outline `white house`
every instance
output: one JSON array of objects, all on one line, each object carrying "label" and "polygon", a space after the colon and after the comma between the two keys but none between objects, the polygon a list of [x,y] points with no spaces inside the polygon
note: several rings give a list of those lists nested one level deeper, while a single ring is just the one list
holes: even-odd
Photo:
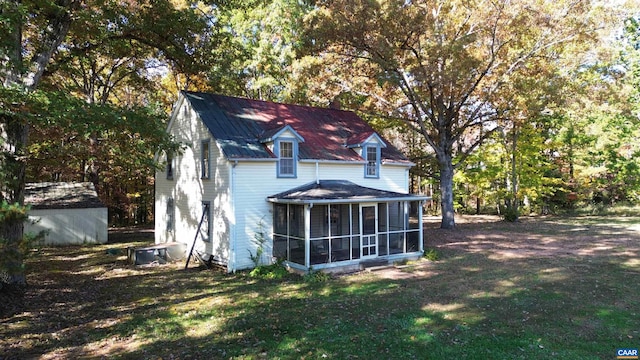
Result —
[{"label": "white house", "polygon": [[42,182],[44,183],[27,183],[25,190],[25,204],[30,206],[29,214],[29,221],[25,223],[25,232],[37,234],[41,231],[46,231],[44,244],[53,245],[64,245],[94,243],[106,243],[108,239],[108,209],[99,199],[92,183]]},{"label": "white house", "polygon": [[[156,173],[155,224],[155,243],[184,242],[190,249],[194,241],[196,250],[225,266],[230,272],[255,266],[252,259],[262,247],[261,263],[270,263],[276,258],[299,270],[357,267],[363,262],[371,260],[391,261],[420,256],[423,251],[421,203],[429,198],[408,193],[410,161],[353,112],[332,109],[274,103],[196,92],[181,92],[167,129],[176,140],[186,145],[184,151],[174,154],[161,154],[167,168]],[[264,239],[262,246],[257,239]]]}]

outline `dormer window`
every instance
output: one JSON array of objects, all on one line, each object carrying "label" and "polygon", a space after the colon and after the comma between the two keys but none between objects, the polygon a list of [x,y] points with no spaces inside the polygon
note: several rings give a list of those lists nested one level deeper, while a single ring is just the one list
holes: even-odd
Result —
[{"label": "dormer window", "polygon": [[347,147],[353,149],[365,161],[364,170],[364,178],[380,178],[381,156],[381,149],[386,147],[386,144],[378,134],[374,132],[367,132],[369,133],[355,134],[349,138],[346,144]]},{"label": "dormer window", "polygon": [[380,146],[370,145],[369,146],[365,146],[364,151],[365,158],[366,162],[365,167],[365,177],[374,178],[379,178],[380,170]]},{"label": "dormer window", "polygon": [[268,146],[273,152],[277,159],[276,164],[276,169],[277,177],[282,178],[297,178],[297,163],[299,155],[298,152],[299,144],[305,141],[289,124],[285,126],[266,131],[260,141]]},{"label": "dormer window", "polygon": [[278,157],[277,173],[278,177],[296,177],[296,168],[297,148],[297,143],[292,139],[281,139],[276,142],[277,153]]}]

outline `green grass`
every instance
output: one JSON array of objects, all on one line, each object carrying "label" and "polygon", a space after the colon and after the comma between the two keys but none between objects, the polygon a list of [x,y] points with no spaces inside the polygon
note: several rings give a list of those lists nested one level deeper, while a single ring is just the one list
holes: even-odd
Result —
[{"label": "green grass", "polygon": [[[250,276],[249,271],[235,274],[193,268],[182,270],[183,264],[143,268],[129,267],[122,256],[105,255],[106,248],[133,246],[139,242],[65,248],[44,248],[30,258],[29,288],[18,301],[1,293],[0,334],[0,358],[59,358],[194,359],[595,359],[614,359],[616,347],[640,347],[640,288],[637,280],[640,274],[638,223],[591,217],[530,219],[520,225],[497,222],[460,224],[459,229],[449,232],[429,227],[425,233],[428,239],[440,236],[445,240],[427,246],[438,253],[438,261],[402,269],[416,276],[389,280],[375,273],[357,273],[314,282],[295,275],[274,279]],[[535,242],[560,248],[557,256],[540,255],[502,256],[493,249],[514,244],[524,247]],[[471,245],[476,241],[490,242],[494,247],[477,252]],[[578,251],[564,253],[561,249],[583,242]],[[469,244],[469,247],[450,245],[454,243]],[[597,246],[609,246],[605,252]]]}]

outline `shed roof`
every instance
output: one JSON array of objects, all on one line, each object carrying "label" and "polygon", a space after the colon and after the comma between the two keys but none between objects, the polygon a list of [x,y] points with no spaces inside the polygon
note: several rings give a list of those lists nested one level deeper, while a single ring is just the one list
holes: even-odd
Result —
[{"label": "shed roof", "polygon": [[282,203],[320,203],[351,202],[369,202],[410,200],[411,201],[428,200],[429,197],[382,190],[365,187],[346,180],[320,180],[317,182],[313,182],[276,194],[270,196],[266,199],[271,202]]},{"label": "shed roof", "polygon": [[25,204],[30,205],[32,209],[63,209],[86,208],[101,208],[105,207],[98,197],[93,183],[89,182],[44,182],[40,183],[30,183],[26,184],[25,193]]},{"label": "shed roof", "polygon": [[[298,154],[301,160],[356,161],[360,162],[365,160],[355,151],[347,147],[350,139],[370,136],[375,133],[371,126],[353,112],[334,109],[285,104],[225,96],[207,93],[182,91],[182,94],[189,102],[207,127],[220,146],[225,156],[229,159],[275,159],[276,157],[262,141],[288,125],[305,140],[299,143]],[[381,161],[411,165],[410,161],[398,150],[380,136],[386,146],[381,149]]]}]

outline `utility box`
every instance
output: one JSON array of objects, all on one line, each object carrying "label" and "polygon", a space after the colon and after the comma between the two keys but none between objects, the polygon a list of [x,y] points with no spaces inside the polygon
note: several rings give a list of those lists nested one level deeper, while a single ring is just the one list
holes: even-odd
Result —
[{"label": "utility box", "polygon": [[140,248],[128,248],[128,259],[131,264],[136,265],[147,265],[156,262],[159,264],[163,264],[169,262],[181,260],[185,258],[186,245],[182,243],[167,243],[165,244],[160,244],[152,246]]}]

